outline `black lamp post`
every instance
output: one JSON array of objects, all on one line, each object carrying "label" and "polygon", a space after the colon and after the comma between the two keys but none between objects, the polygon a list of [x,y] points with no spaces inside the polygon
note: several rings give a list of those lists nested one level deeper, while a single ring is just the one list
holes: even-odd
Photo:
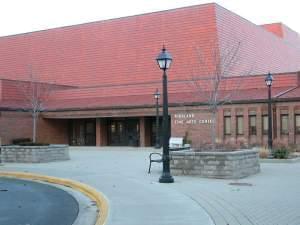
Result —
[{"label": "black lamp post", "polygon": [[175,182],[170,172],[170,166],[169,147],[169,136],[170,138],[169,130],[168,109],[168,101],[167,80],[167,76],[166,71],[170,66],[172,61],[172,57],[166,50],[164,46],[161,52],[156,59],[160,69],[163,70],[163,171],[161,177],[159,178],[159,182],[162,183],[171,183]]},{"label": "black lamp post", "polygon": [[271,93],[271,89],[273,78],[272,74],[270,73],[266,76],[265,81],[268,88],[268,147],[271,152],[272,152],[272,147],[273,143],[272,138],[272,110],[271,103],[272,105]]},{"label": "black lamp post", "polygon": [[155,94],[154,92],[154,97],[156,101],[156,139],[155,148],[158,148],[156,149],[160,148],[160,144],[159,131],[159,105],[160,93],[158,89],[157,88]]}]

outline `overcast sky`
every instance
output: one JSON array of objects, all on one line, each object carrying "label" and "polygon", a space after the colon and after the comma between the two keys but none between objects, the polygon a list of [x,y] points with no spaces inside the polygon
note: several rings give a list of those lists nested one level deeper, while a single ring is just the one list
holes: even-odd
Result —
[{"label": "overcast sky", "polygon": [[[207,3],[213,1],[197,0],[104,0],[14,0],[1,0],[0,5],[0,36],[3,36],[57,27],[101,20],[139,14],[143,13],[163,10],[198,4]],[[253,0],[249,1],[243,0],[216,0],[215,2],[247,19],[257,24],[280,22],[284,23],[294,30],[300,33],[300,2],[297,0],[273,1],[269,0]]]}]

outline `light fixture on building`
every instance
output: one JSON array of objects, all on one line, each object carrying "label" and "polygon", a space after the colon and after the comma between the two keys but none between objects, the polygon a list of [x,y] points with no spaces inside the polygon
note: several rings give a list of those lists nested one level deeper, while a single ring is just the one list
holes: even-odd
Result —
[{"label": "light fixture on building", "polygon": [[166,70],[169,69],[172,61],[172,56],[167,51],[163,45],[163,47],[161,52],[156,59],[160,69],[163,70],[163,171],[161,177],[159,178],[159,182],[162,183],[171,183],[175,182],[170,172],[170,166],[169,147],[169,143],[170,133],[169,128],[168,107],[168,101],[167,80],[167,75]]}]

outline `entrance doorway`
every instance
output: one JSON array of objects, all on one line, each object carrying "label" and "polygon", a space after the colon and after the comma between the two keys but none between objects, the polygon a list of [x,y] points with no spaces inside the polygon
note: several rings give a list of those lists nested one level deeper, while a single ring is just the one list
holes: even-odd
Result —
[{"label": "entrance doorway", "polygon": [[139,146],[139,120],[135,118],[133,119],[123,118],[125,119],[110,119],[108,122],[108,145],[115,146]]},{"label": "entrance doorway", "polygon": [[70,145],[75,146],[95,146],[96,144],[96,123],[95,119],[75,119],[70,121]]}]

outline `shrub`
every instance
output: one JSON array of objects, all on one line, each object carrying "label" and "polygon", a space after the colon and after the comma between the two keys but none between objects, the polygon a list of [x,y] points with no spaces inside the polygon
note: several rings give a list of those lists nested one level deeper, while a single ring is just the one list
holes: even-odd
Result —
[{"label": "shrub", "polygon": [[277,148],[273,150],[273,154],[274,158],[280,159],[284,159],[288,158],[289,154],[289,152],[288,148],[284,147],[280,147],[282,148]]},{"label": "shrub", "polygon": [[26,142],[18,144],[21,146],[47,146],[50,144],[46,143],[37,143],[29,142]]},{"label": "shrub", "polygon": [[17,138],[12,140],[12,144],[17,145],[23,143],[31,142],[33,141],[29,138]]},{"label": "shrub", "polygon": [[259,151],[259,157],[262,158],[268,158],[269,154],[269,150],[265,149],[266,148],[261,148]]}]

